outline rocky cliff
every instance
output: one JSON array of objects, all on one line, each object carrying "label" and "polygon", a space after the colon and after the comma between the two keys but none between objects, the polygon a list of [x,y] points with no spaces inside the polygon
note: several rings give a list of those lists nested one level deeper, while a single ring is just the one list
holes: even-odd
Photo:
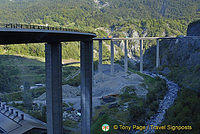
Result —
[{"label": "rocky cliff", "polygon": [[189,36],[200,36],[200,20],[193,22],[188,25],[187,34]]},{"label": "rocky cliff", "polygon": [[[158,69],[159,73],[161,73],[167,76],[178,83],[180,85],[185,88],[191,89],[198,90],[200,91],[200,45],[200,39],[196,38],[197,39],[191,38],[181,38],[181,37],[177,39],[170,39],[160,41],[160,68]],[[147,70],[156,70],[155,68],[156,50],[156,46],[150,48],[145,52],[144,57],[144,69]],[[200,29],[200,24],[197,24],[197,22],[193,23],[191,23],[188,27],[188,35],[193,36],[198,36],[199,33],[200,35],[200,30],[198,30],[198,26]]]},{"label": "rocky cliff", "polygon": [[[161,66],[180,66],[189,67],[187,68],[193,67],[197,65],[200,65],[200,39],[186,38],[178,38],[180,39],[164,40],[160,41],[160,62]],[[152,47],[145,52],[144,57],[145,64],[147,68],[154,68],[155,66],[155,62],[156,46]]]}]

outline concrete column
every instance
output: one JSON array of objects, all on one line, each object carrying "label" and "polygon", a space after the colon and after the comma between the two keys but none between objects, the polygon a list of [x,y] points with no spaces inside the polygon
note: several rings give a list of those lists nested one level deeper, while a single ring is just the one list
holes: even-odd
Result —
[{"label": "concrete column", "polygon": [[159,39],[157,39],[157,43],[156,52],[156,68],[158,68],[160,63],[159,54]]},{"label": "concrete column", "polygon": [[125,40],[125,45],[124,50],[125,48],[124,52],[125,52],[124,65],[124,69],[126,73],[128,69],[128,62],[127,49],[128,40]]},{"label": "concrete column", "polygon": [[140,71],[142,74],[143,70],[143,40],[140,40]]},{"label": "concrete column", "polygon": [[99,63],[98,67],[99,73],[102,73],[102,40],[99,40]]},{"label": "concrete column", "polygon": [[47,107],[47,133],[50,134],[63,134],[63,126],[62,121],[63,117],[62,110],[62,63],[61,52],[62,52],[61,48],[61,44],[57,42],[49,42],[49,43],[45,45],[45,57],[46,81],[46,89],[47,95],[46,99]]},{"label": "concrete column", "polygon": [[94,58],[93,45],[93,40],[92,42],[92,49],[91,47],[92,51],[92,86],[94,86],[94,73],[95,75],[94,68]]},{"label": "concrete column", "polygon": [[111,41],[111,75],[115,74],[114,73],[114,45],[112,39]]},{"label": "concrete column", "polygon": [[81,42],[81,51],[80,49],[81,57],[81,93],[81,133],[84,134],[90,134],[92,113],[92,52],[93,44],[92,39],[91,41],[87,41]]}]

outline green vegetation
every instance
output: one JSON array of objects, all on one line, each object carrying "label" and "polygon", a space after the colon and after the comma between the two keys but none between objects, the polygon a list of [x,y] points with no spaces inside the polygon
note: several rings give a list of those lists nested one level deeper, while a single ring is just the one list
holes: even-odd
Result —
[{"label": "green vegetation", "polygon": [[69,77],[77,72],[80,68],[81,67],[73,66],[63,66],[62,70],[62,74],[63,84],[64,84],[66,78]]},{"label": "green vegetation", "polygon": [[[72,78],[66,81],[67,80],[63,80],[62,84],[65,85],[67,84],[71,86],[75,86],[78,87],[81,83],[80,76],[80,72],[79,74]],[[63,72],[63,76],[69,76],[69,74],[76,74],[77,70],[81,69],[79,68],[81,67],[71,67],[73,66],[67,68],[67,73],[66,71],[63,67],[63,70],[66,72]],[[93,64],[94,66],[94,70],[95,72],[98,68],[98,62],[96,59]]]},{"label": "green vegetation", "polygon": [[6,102],[13,101],[21,101],[22,99],[22,92],[17,92],[8,94],[2,95],[0,95],[0,98],[3,99],[1,100]]},{"label": "green vegetation", "polygon": [[[8,102],[13,101],[22,101],[23,97],[23,93],[20,91],[16,92],[7,94],[4,94],[0,95],[0,98],[2,98],[2,101]],[[35,89],[34,89],[27,91],[31,94],[32,98],[36,98],[43,94],[46,90],[45,88],[37,88]]]},{"label": "green vegetation", "polygon": [[[42,58],[30,56],[24,56],[4,55],[0,55],[0,92],[5,94],[15,92],[21,91],[20,86],[24,85],[24,81],[30,82],[30,86],[34,86],[36,84],[41,83],[45,83],[45,70],[44,59]],[[80,80],[80,75],[74,78],[74,80],[69,80],[65,83],[65,79],[79,70],[79,66],[63,66],[62,74],[63,80],[63,84],[67,84],[68,83],[71,85],[79,86]],[[8,100],[20,100],[21,97],[18,93],[14,93],[9,95],[10,97],[7,97]],[[40,89],[37,93],[33,93],[33,98],[39,97],[39,96],[43,91],[40,92]],[[38,89],[33,90],[37,92]],[[16,96],[14,97],[11,96]]]},{"label": "green vegetation", "polygon": [[37,98],[41,95],[47,90],[43,87],[44,88],[40,88],[34,89],[30,92],[32,92],[32,96],[33,98]]},{"label": "green vegetation", "polygon": [[[189,70],[187,67],[181,67],[179,66],[170,68],[171,71],[167,77],[173,80],[177,83],[178,83],[181,88],[181,89],[178,94],[178,96],[173,106],[167,110],[166,116],[164,122],[161,124],[169,124],[181,126],[188,126],[186,125],[192,126],[192,130],[190,131],[181,131],[181,133],[191,133],[196,134],[200,132],[199,129],[200,120],[199,115],[200,107],[200,91],[199,93],[200,81],[199,76],[200,74],[199,67],[198,65]],[[165,131],[159,132],[159,131],[156,133],[162,133]],[[173,132],[178,132],[177,130]],[[167,133],[167,132],[168,131],[164,132]]]},{"label": "green vegetation", "polygon": [[200,2],[198,1],[185,0],[179,1],[169,0],[165,2],[162,0],[150,0],[152,1],[144,0],[125,1],[121,0],[101,0],[102,3],[108,2],[109,6],[99,9],[97,4],[95,4],[93,0],[78,1],[70,0],[50,0],[52,1],[44,0],[33,0],[35,1],[27,0],[14,1],[0,0],[0,15],[1,13],[0,20],[3,22],[21,23],[25,23],[50,24],[56,26],[61,25],[63,26],[83,28],[90,27],[108,26],[116,22],[129,21],[133,20],[131,18],[138,19],[164,18],[188,20],[194,19],[199,17],[199,6]]},{"label": "green vegetation", "polygon": [[[143,74],[144,82],[143,86],[146,87],[147,87],[148,93],[142,102],[140,99],[137,105],[137,101],[132,103],[130,103],[130,108],[129,106],[131,113],[132,117],[131,120],[135,122],[138,122],[138,124],[144,125],[144,121],[149,118],[156,113],[159,105],[159,100],[162,100],[164,97],[168,89],[166,84],[165,80],[162,79],[158,77],[154,79],[150,77]],[[138,98],[136,97],[132,96],[135,98]]]},{"label": "green vegetation", "polygon": [[[20,56],[8,55],[0,55],[0,67],[5,68],[1,70],[2,78],[2,84],[1,82],[2,87],[2,90],[4,90],[4,92],[18,91],[20,90],[19,87],[24,84],[24,82],[25,80],[29,82],[31,86],[32,85],[38,83],[44,83],[45,80],[44,75],[45,77],[44,63],[40,61],[34,59],[30,59],[25,57]],[[11,89],[4,89],[3,88],[5,88],[8,87]],[[8,82],[5,81],[8,80]],[[4,75],[4,79],[3,77]],[[10,76],[10,80],[9,78]]]},{"label": "green vegetation", "polygon": [[148,119],[157,112],[159,104],[159,100],[162,100],[168,89],[165,80],[158,78],[154,79],[146,75],[142,74],[140,75],[142,75],[144,79],[144,83],[142,86],[148,87],[147,90],[148,90],[148,94],[144,97],[140,97],[136,95],[135,90],[133,86],[124,87],[123,92],[119,97],[117,97],[116,103],[119,105],[111,108],[109,108],[110,103],[107,104],[97,109],[95,109],[95,114],[93,118],[92,132],[97,133],[101,133],[103,134],[103,131],[101,129],[102,124],[107,123],[109,124],[111,128],[110,132],[118,134],[118,133],[122,133],[125,131],[113,130],[113,125],[119,125],[123,123],[132,125],[133,123],[139,125],[144,125],[146,120]]},{"label": "green vegetation", "polygon": [[197,66],[189,68],[180,66],[173,67],[170,67],[171,72],[169,73],[167,77],[174,80],[175,82],[179,84],[179,86],[185,88],[198,91],[200,88],[200,65],[195,65]]},{"label": "green vegetation", "polygon": [[[103,132],[101,127],[102,127],[103,124],[108,124],[110,125],[110,129],[109,131],[116,134],[120,134],[120,132],[116,130],[114,130],[112,126],[117,125],[118,125],[122,124],[115,119],[111,117],[113,116],[110,116],[110,114],[103,114],[102,116],[98,116],[100,117],[96,120],[94,122],[91,129],[91,132],[97,134],[104,134],[107,132]],[[111,110],[106,109],[109,111]]]},{"label": "green vegetation", "polygon": [[18,90],[18,86],[20,82],[19,79],[20,78],[16,75],[20,72],[19,71],[16,67],[12,66],[6,66],[1,64],[1,61],[0,64],[0,91],[1,93],[5,92],[9,92],[16,91]]},{"label": "green vegetation", "polygon": [[68,80],[69,81],[63,82],[64,85],[67,84],[71,86],[77,86],[75,87],[79,86],[81,81],[80,80],[80,74],[79,74],[73,78]]},{"label": "green vegetation", "polygon": [[[87,30],[95,31],[98,37],[106,37],[109,35],[123,37],[128,36],[124,34],[127,33],[129,34],[135,31],[141,36],[147,33],[146,37],[147,36],[173,36],[177,35],[186,34],[186,29],[189,22],[196,20],[200,17],[199,10],[199,1],[190,1],[184,0],[181,2],[171,0],[166,3],[167,5],[165,13],[161,13],[163,6],[165,0],[160,0],[155,2],[155,0],[151,1],[145,0],[146,1],[138,0],[131,1],[115,0],[101,0],[102,3],[108,2],[109,6],[99,9],[97,4],[95,4],[93,0],[80,1],[68,0],[36,0],[32,1],[30,0],[10,1],[4,0],[0,0],[0,18],[1,22],[6,23],[20,23],[44,25],[48,24],[50,26],[58,26],[70,28],[86,29]],[[44,57],[44,44],[36,44],[0,46],[0,54],[10,54],[17,55],[15,54],[26,55]],[[79,59],[80,55],[80,45],[76,42],[74,43],[63,43],[63,50],[62,54],[64,59]],[[108,52],[108,49],[103,42],[103,55],[105,59],[109,59],[110,55]],[[147,41],[145,46],[145,50],[156,43],[153,41]],[[94,46],[94,50],[98,51],[98,46],[95,40]],[[112,33],[110,29],[112,28],[114,32]],[[140,53],[136,52],[136,56]],[[116,57],[119,55],[121,54],[117,54]],[[107,44],[109,42],[104,42]]]},{"label": "green vegetation", "polygon": [[[173,106],[170,108],[168,110],[165,117],[165,121],[161,123],[163,124],[162,125],[170,124],[176,126],[192,126],[192,130],[189,130],[179,131],[177,130],[173,132],[175,133],[183,133],[187,134],[189,133],[193,134],[197,134],[200,132],[199,130],[200,118],[199,114],[200,108],[200,94],[199,92],[187,89],[181,89],[181,91],[179,91],[178,96]],[[156,133],[167,133],[170,131],[159,131]]]},{"label": "green vegetation", "polygon": [[[76,128],[78,124],[76,121],[71,121],[73,120],[66,119],[63,123],[65,129],[66,126],[72,128]],[[67,128],[66,127],[66,129],[67,129]]]}]

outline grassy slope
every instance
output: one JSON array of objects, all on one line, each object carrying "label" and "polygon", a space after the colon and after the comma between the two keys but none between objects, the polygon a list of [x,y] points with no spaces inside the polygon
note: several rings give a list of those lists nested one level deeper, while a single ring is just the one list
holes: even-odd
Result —
[{"label": "grassy slope", "polygon": [[[39,83],[45,83],[45,67],[44,58],[37,57],[31,56],[24,56],[4,55],[0,55],[0,65],[1,67],[5,67],[4,70],[1,70],[2,75],[3,74],[7,74],[1,80],[1,91],[6,93],[10,92],[11,93],[15,91],[21,91],[20,86],[21,85],[23,85],[25,81],[30,83],[30,86],[34,86],[34,84]],[[65,82],[64,78],[65,79],[68,76],[74,73],[79,69],[79,65],[73,65],[69,66],[64,66],[62,71],[63,77],[63,82]],[[11,101],[22,100],[22,98],[21,93],[14,93],[4,96],[5,97],[7,101]],[[42,94],[45,90],[41,89],[35,89],[32,94],[33,96],[33,98],[35,98]],[[12,71],[16,73],[7,73],[11,71],[10,69],[9,71],[10,67],[14,67],[15,70]],[[72,60],[63,60],[65,63],[75,61],[71,59]],[[8,79],[9,83],[4,83],[8,81],[3,81],[3,79]],[[2,85],[7,85],[6,87]]]},{"label": "grassy slope", "polygon": [[[180,126],[185,126],[189,125],[193,127],[191,131],[179,131],[177,130],[173,132],[177,132],[182,133],[189,134],[187,133],[195,134],[199,134],[200,132],[199,126],[200,124],[200,112],[199,114],[200,108],[200,92],[199,85],[200,81],[199,76],[200,71],[198,66],[189,69],[185,67],[177,67],[169,68],[173,71],[168,75],[168,78],[178,83],[181,88],[182,89],[178,92],[178,96],[173,106],[167,110],[166,116],[164,121],[162,124],[168,124]],[[165,131],[165,133],[169,132],[170,131]],[[157,132],[160,133],[164,133],[162,132]]]},{"label": "grassy slope", "polygon": [[[34,59],[36,57],[25,56],[21,56],[7,55],[1,55],[1,64],[7,66],[15,66],[19,71],[18,75],[20,80],[21,80],[21,84],[23,84],[23,81],[28,80],[31,84],[40,83],[44,83],[44,76],[45,72],[44,70],[45,66],[44,62],[39,61],[38,59],[42,60],[40,58]],[[25,58],[28,57],[30,58]],[[32,57],[33,59],[31,59]]]},{"label": "grassy slope", "polygon": [[168,110],[166,114],[164,122],[163,121],[161,125],[165,125],[182,126],[191,126],[192,128],[192,130],[184,130],[166,131],[157,131],[157,133],[172,133],[195,134],[199,134],[200,132],[199,126],[200,124],[200,113],[199,115],[200,107],[200,93],[198,93],[195,91],[187,89],[181,89],[181,91],[179,91],[177,99],[175,101],[174,105],[170,108]]}]

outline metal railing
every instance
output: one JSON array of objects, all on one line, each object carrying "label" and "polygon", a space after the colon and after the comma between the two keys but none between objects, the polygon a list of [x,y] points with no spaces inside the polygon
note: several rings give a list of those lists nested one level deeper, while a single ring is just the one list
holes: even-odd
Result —
[{"label": "metal railing", "polygon": [[36,25],[20,24],[16,24],[8,23],[10,24],[0,23],[0,28],[8,28],[23,29],[36,29],[45,30],[49,30],[64,31],[75,32],[88,33],[95,34],[95,33],[83,30],[76,29],[72,29],[60,27],[42,26],[44,25]]}]

